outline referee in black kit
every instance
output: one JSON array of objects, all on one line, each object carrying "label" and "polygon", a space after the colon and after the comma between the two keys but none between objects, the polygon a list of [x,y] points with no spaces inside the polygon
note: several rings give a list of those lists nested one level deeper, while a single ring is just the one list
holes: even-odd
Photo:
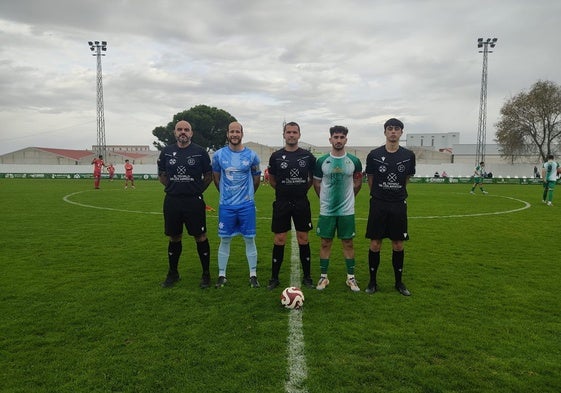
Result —
[{"label": "referee in black kit", "polygon": [[165,187],[165,197],[163,207],[165,234],[169,237],[168,252],[169,268],[166,279],[161,283],[162,287],[172,287],[180,278],[178,269],[179,259],[182,252],[182,242],[183,226],[185,226],[189,235],[194,237],[202,268],[201,288],[208,288],[210,284],[210,248],[207,236],[206,215],[206,204],[203,198],[203,193],[212,181],[212,171],[210,158],[208,152],[202,147],[191,142],[193,135],[193,131],[189,122],[182,120],[176,123],[174,133],[177,143],[165,147],[161,152],[157,162],[159,179]]},{"label": "referee in black kit", "polygon": [[291,219],[294,223],[299,249],[299,253],[303,274],[302,284],[309,288],[315,288],[311,276],[311,255],[308,237],[308,232],[313,228],[312,224],[310,203],[307,197],[307,193],[312,184],[316,159],[310,151],[300,148],[298,144],[301,134],[299,125],[293,121],[285,124],[283,131],[283,137],[285,141],[285,146],[271,155],[268,168],[269,172],[269,183],[275,190],[275,200],[273,204],[273,211],[271,228],[274,235],[274,244],[272,254],[272,273],[267,289],[272,290],[280,285],[279,274],[284,257],[284,251],[288,232],[291,228]]}]

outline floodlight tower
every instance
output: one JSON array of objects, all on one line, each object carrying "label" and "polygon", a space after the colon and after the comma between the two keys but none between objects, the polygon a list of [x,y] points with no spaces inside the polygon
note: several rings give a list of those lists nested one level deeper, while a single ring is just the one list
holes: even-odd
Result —
[{"label": "floodlight tower", "polygon": [[479,165],[480,162],[485,160],[486,130],[487,95],[487,74],[488,54],[493,52],[488,48],[494,48],[498,38],[487,38],[484,42],[483,38],[478,38],[477,43],[477,47],[480,48],[479,53],[483,53],[483,64],[481,84],[478,133],[477,137],[476,158],[475,164]]},{"label": "floodlight tower", "polygon": [[103,90],[101,57],[104,56],[107,49],[107,41],[88,41],[89,46],[93,56],[97,56],[97,143],[98,155],[103,155],[104,159],[107,159],[106,150],[105,128],[104,111]]}]

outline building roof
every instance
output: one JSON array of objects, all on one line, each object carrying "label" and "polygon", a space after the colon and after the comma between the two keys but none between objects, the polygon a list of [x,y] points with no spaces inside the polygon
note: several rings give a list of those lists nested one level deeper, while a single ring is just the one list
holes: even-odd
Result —
[{"label": "building roof", "polygon": [[157,154],[159,155],[159,151],[147,151],[138,153],[126,151],[112,151],[109,153],[119,155],[133,159],[137,159],[140,158]]},{"label": "building roof", "polygon": [[62,149],[52,148],[36,147],[33,148],[36,149],[51,153],[56,155],[65,157],[77,160],[90,156],[94,154],[92,151],[86,150],[80,150]]}]

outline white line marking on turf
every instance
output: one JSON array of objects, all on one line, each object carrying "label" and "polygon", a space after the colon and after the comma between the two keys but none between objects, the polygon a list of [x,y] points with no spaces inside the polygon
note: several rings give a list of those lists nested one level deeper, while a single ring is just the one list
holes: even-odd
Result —
[{"label": "white line marking on turf", "polygon": [[114,211],[123,212],[133,213],[146,214],[157,214],[161,216],[162,212],[158,212],[140,211],[121,209],[105,207],[101,207],[92,205],[85,204],[73,201],[70,199],[71,197],[89,191],[79,191],[67,195],[63,197],[63,201],[67,202],[67,203],[83,207],[92,208],[102,210]]},{"label": "white line marking on turf", "polygon": [[[444,215],[420,216],[409,216],[408,219],[430,219],[453,218],[460,218],[482,216],[495,215],[508,214],[520,211],[527,209],[531,207],[530,203],[526,201],[508,196],[486,195],[485,198],[495,197],[508,199],[522,203],[523,207],[520,208],[502,211],[479,213],[460,214]],[[366,221],[367,218],[358,217],[354,219],[357,221]]]},{"label": "white line marking on turf", "polygon": [[[97,192],[94,190],[85,190],[76,192],[67,195],[62,198],[64,202],[78,206],[95,209],[122,212],[130,213],[145,214],[160,215],[163,213],[161,212],[140,211],[136,210],[120,209],[107,207],[91,205],[77,202],[71,200],[70,198],[76,195],[87,192]],[[258,220],[270,220],[272,217],[257,217]],[[216,218],[219,216],[217,215],[211,215],[207,213],[207,217]],[[108,191],[113,191],[112,189]]]},{"label": "white line marking on turf", "polygon": [[[508,199],[519,202],[524,205],[520,208],[502,211],[478,213],[443,215],[421,216],[409,216],[409,219],[435,219],[456,218],[460,218],[482,216],[495,215],[508,214],[524,210],[529,208],[532,206],[529,202],[519,199],[513,197],[492,195],[486,195],[485,198],[495,197]],[[143,214],[161,215],[163,212],[156,212],[144,211],[121,209],[91,205],[77,202],[70,200],[71,197],[82,193],[91,191],[94,192],[94,190],[90,190],[88,191],[80,191],[69,194],[63,197],[63,200],[67,203],[83,207],[103,210],[132,213]],[[258,216],[256,220],[270,220],[271,216],[267,217]],[[355,217],[355,221],[366,221],[368,218],[359,217]],[[211,215],[207,214],[207,217],[219,217],[216,215]],[[299,286],[298,280],[296,286]]]},{"label": "white line marking on turf", "polygon": [[431,216],[424,216],[408,217],[411,219],[424,219],[447,218],[455,218],[470,217],[481,216],[494,215],[507,214],[512,213],[530,208],[532,206],[529,202],[515,198],[506,196],[486,195],[485,198],[494,197],[509,199],[514,201],[521,202],[524,206],[520,208],[516,209],[502,211],[481,213],[460,214],[456,215]]},{"label": "white line marking on turf", "polygon": [[[289,332],[287,340],[288,364],[288,379],[284,386],[287,393],[306,393],[307,391],[305,384],[307,377],[307,371],[302,317],[303,309],[298,310],[291,310],[289,314]],[[299,248],[296,233],[293,229],[291,235],[292,239],[291,244],[291,286],[300,287],[300,269]]]}]

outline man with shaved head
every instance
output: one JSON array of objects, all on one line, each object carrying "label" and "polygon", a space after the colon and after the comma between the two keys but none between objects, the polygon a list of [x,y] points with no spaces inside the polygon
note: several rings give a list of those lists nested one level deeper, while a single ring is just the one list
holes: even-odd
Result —
[{"label": "man with shaved head", "polygon": [[169,238],[168,249],[168,259],[169,269],[166,279],[161,285],[165,287],[172,287],[180,278],[178,269],[179,259],[182,252],[182,235],[184,226],[195,241],[202,268],[201,288],[208,288],[210,284],[210,248],[206,233],[206,204],[203,198],[203,193],[212,181],[212,170],[209,154],[204,148],[192,142],[193,131],[190,123],[184,120],[176,122],[174,133],[177,143],[164,147],[158,159],[158,166],[159,180],[165,187],[166,194],[163,206],[165,233]]}]

